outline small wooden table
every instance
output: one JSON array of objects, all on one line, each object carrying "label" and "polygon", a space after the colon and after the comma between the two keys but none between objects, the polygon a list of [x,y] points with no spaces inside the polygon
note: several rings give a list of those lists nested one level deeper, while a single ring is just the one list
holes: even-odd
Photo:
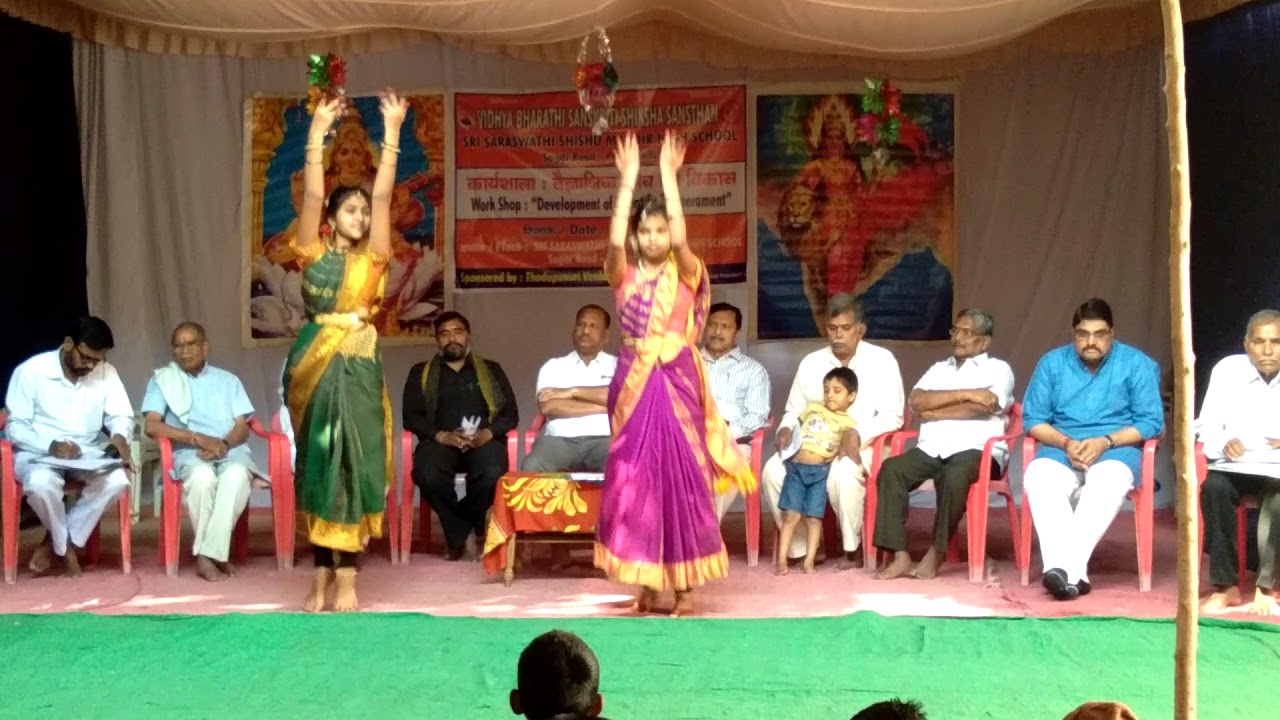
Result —
[{"label": "small wooden table", "polygon": [[510,472],[499,479],[487,528],[483,554],[483,566],[490,575],[503,571],[504,585],[510,586],[514,581],[517,536],[525,542],[546,543],[576,543],[589,542],[594,538],[602,493],[602,475],[597,473],[540,473]]}]

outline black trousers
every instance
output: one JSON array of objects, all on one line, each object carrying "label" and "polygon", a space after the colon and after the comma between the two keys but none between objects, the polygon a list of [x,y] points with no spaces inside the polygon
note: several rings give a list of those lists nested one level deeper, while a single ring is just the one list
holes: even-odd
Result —
[{"label": "black trousers", "polygon": [[[932,457],[918,448],[913,448],[902,454],[884,461],[876,478],[878,498],[874,534],[874,544],[877,548],[894,552],[907,550],[906,524],[910,492],[930,479],[934,479],[937,509],[933,529],[933,548],[939,552],[945,552],[958,525],[965,513],[969,488],[977,479],[982,454],[981,450],[968,450],[943,458]],[[993,459],[992,473],[998,470]]]},{"label": "black trousers", "polygon": [[[505,437],[495,437],[483,446],[466,452],[435,442],[433,438],[420,442],[414,452],[412,477],[414,482],[438,516],[449,549],[462,548],[469,532],[480,538],[484,537],[486,514],[492,505],[498,480],[510,468]],[[455,488],[455,476],[460,473],[466,474],[466,489],[464,499],[458,500]]]},{"label": "black trousers", "polygon": [[323,567],[332,569],[341,568],[357,568],[360,553],[334,550],[330,548],[319,546],[313,546],[313,554],[315,567],[319,568]]},{"label": "black trousers", "polygon": [[1276,553],[1280,542],[1280,481],[1268,477],[1210,470],[1201,489],[1200,500],[1204,526],[1204,550],[1209,556],[1210,584],[1217,586],[1234,586],[1239,584],[1236,510],[1244,496],[1256,496],[1259,506],[1258,533],[1258,586],[1271,590],[1275,580]]}]

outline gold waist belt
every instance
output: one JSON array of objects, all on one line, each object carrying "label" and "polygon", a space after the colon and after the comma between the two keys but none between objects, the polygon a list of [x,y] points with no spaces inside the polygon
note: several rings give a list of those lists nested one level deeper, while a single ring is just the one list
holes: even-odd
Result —
[{"label": "gold waist belt", "polygon": [[322,313],[315,316],[314,320],[317,324],[328,325],[356,326],[363,323],[358,314],[354,313]]}]

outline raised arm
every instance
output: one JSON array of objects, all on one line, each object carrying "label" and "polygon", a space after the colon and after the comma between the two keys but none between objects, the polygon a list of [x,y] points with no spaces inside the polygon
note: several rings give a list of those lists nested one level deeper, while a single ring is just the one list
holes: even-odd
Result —
[{"label": "raised arm", "polygon": [[611,286],[616,287],[620,286],[624,278],[626,270],[626,247],[629,219],[635,187],[640,167],[640,154],[636,134],[632,131],[618,138],[614,155],[615,164],[619,172],[619,183],[610,228],[609,244],[605,264],[605,274]]},{"label": "raised arm", "polygon": [[381,155],[371,194],[370,250],[376,257],[389,258],[391,254],[391,198],[394,189],[401,127],[406,117],[408,102],[391,90],[380,97],[380,107],[384,124],[384,136]]},{"label": "raised arm", "polygon": [[660,154],[660,170],[668,220],[671,246],[680,278],[688,282],[697,278],[700,270],[700,261],[687,243],[687,230],[677,178],[678,172],[683,163],[686,150],[685,140],[670,130],[666,130]]},{"label": "raised arm", "polygon": [[323,162],[325,137],[344,106],[343,98],[337,98],[318,105],[312,119],[305,148],[304,184],[302,205],[299,214],[295,244],[301,253],[316,253],[321,242],[319,234],[325,199],[325,183]]}]

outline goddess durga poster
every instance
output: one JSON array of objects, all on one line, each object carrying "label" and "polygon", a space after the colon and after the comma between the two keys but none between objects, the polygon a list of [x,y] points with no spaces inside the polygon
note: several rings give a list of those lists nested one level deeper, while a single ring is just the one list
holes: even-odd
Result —
[{"label": "goddess durga poster", "polygon": [[820,337],[828,298],[838,293],[853,293],[863,302],[870,340],[945,340],[948,336],[953,306],[953,274],[955,259],[953,94],[901,93],[887,85],[888,91],[868,108],[861,94],[756,95],[757,248],[757,338],[780,339]]}]

